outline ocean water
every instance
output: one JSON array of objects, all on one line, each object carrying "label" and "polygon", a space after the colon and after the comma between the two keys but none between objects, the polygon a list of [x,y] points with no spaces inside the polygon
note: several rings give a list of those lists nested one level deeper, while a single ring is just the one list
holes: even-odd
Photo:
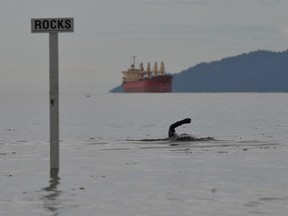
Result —
[{"label": "ocean water", "polygon": [[[158,216],[177,215],[181,216],[200,215],[287,215],[288,209],[288,93],[234,93],[210,94],[206,93],[194,94],[108,94],[60,94],[60,170],[58,175],[49,175],[49,96],[44,94],[0,94],[0,182],[1,186],[0,201],[0,215],[54,215],[102,215],[133,216],[137,215]],[[211,137],[215,140],[179,142],[166,139],[169,125],[188,116],[192,120],[191,124],[181,126],[176,129],[177,133],[186,133],[199,138]]]}]

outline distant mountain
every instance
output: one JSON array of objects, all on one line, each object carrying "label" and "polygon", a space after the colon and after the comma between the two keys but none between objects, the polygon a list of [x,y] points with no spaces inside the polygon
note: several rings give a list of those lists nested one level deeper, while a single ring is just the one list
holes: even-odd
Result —
[{"label": "distant mountain", "polygon": [[[288,50],[283,52],[275,52],[261,50],[243,54],[237,56],[225,58],[221,60],[208,63],[201,63],[179,73],[173,75],[173,92],[288,92]],[[121,92],[121,86],[114,88],[111,92]]]}]

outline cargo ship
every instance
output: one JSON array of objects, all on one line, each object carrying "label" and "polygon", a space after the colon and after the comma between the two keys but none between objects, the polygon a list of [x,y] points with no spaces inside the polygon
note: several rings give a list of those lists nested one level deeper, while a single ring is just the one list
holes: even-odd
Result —
[{"label": "cargo ship", "polygon": [[158,71],[158,66],[156,61],[152,72],[150,64],[149,62],[145,71],[143,64],[144,63],[140,63],[140,67],[138,68],[135,67],[135,57],[133,57],[133,63],[129,69],[127,71],[123,71],[123,76],[122,87],[125,93],[160,93],[171,92],[172,90],[172,82],[173,78],[171,74],[166,74],[164,64],[162,61],[159,69]]}]

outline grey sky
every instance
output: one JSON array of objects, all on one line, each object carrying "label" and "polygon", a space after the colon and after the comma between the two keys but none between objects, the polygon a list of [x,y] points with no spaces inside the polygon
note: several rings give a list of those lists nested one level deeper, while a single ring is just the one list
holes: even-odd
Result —
[{"label": "grey sky", "polygon": [[133,55],[137,56],[138,62],[143,61],[143,63],[161,61],[165,62],[167,72],[174,73],[178,72],[203,61],[207,62],[220,59],[224,57],[261,49],[276,51],[286,50],[288,45],[288,18],[287,14],[288,0],[77,0],[1,0],[0,15],[1,32],[0,37],[0,93],[13,92],[48,92],[49,67],[48,56],[48,34],[31,34],[30,18],[61,17],[74,17],[75,27],[75,33],[59,33],[60,77],[60,92],[106,92],[121,83],[122,76],[121,71],[126,69],[131,63]]}]

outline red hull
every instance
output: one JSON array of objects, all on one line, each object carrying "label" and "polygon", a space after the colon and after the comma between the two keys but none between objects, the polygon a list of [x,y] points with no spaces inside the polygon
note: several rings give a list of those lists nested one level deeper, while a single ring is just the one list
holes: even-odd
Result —
[{"label": "red hull", "polygon": [[145,93],[147,92],[156,93],[171,92],[172,90],[172,76],[170,75],[162,75],[164,76],[160,76],[149,78],[151,79],[146,79],[139,81],[123,83],[122,86],[124,90],[124,92],[129,93]]}]

